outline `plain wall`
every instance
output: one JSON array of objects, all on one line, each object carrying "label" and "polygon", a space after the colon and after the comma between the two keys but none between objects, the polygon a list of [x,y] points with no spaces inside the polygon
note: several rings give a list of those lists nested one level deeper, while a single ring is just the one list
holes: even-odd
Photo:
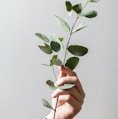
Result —
[{"label": "plain wall", "polygon": [[[49,79],[54,79],[52,71],[48,68],[40,64],[48,62],[48,57],[41,52],[37,46],[42,43],[40,41],[34,34],[38,32],[45,34],[48,36],[53,33],[55,33],[66,38],[68,34],[60,29],[58,27],[53,18],[53,15],[58,15],[72,23],[72,19],[67,16],[65,11],[64,0],[53,0],[49,1],[45,0],[0,0],[0,119],[42,119],[50,110],[42,106],[41,102],[41,98],[45,98],[51,100],[50,96],[51,92],[45,84],[45,81]],[[118,80],[118,41],[117,37],[118,33],[118,15],[117,13],[118,9],[117,4],[118,4],[117,0],[102,0],[96,4],[92,4],[87,7],[90,9],[96,9],[99,15],[94,19],[89,20],[83,19],[88,23],[88,27],[81,31],[73,37],[75,39],[70,43],[79,43],[89,48],[89,53],[84,57],[81,58],[80,63],[76,71],[77,72],[85,90],[86,94],[85,102],[82,110],[79,115],[76,116],[75,119],[118,119],[118,94],[117,90]],[[72,0],[74,4],[80,0]],[[58,68],[57,71],[58,74]]]}]

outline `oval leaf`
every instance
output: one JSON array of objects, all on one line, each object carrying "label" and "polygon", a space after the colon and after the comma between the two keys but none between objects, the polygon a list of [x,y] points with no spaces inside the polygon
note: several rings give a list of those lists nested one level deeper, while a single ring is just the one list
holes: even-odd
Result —
[{"label": "oval leaf", "polygon": [[58,55],[54,55],[50,61],[50,66],[54,65],[58,65],[58,66],[62,65],[62,61],[56,56]]},{"label": "oval leaf", "polygon": [[83,12],[81,15],[88,18],[93,18],[97,16],[97,12],[94,10],[90,10],[92,11]]},{"label": "oval leaf", "polygon": [[77,57],[73,57],[69,58],[66,62],[65,66],[66,66],[72,70],[76,67],[79,62],[79,58]]},{"label": "oval leaf", "polygon": [[51,41],[50,45],[52,50],[56,52],[58,52],[59,51],[61,47],[59,43],[55,41]]},{"label": "oval leaf", "polygon": [[67,90],[72,88],[76,85],[74,84],[65,84],[62,86],[57,87],[62,90]]},{"label": "oval leaf", "polygon": [[57,88],[54,86],[54,82],[50,80],[49,80],[45,82],[47,83],[46,84],[51,88],[49,89],[55,90]]},{"label": "oval leaf", "polygon": [[86,23],[80,23],[78,27],[76,27],[73,31],[73,33],[78,31],[88,26],[87,25]]},{"label": "oval leaf", "polygon": [[51,48],[47,45],[45,46],[38,46],[43,52],[47,54],[51,54],[52,52]]},{"label": "oval leaf", "polygon": [[71,5],[70,1],[66,1],[65,3],[67,11],[70,12],[72,9],[72,3]]},{"label": "oval leaf", "polygon": [[82,4],[80,3],[81,4],[77,4],[72,7],[72,8],[77,14],[81,13],[82,9]]},{"label": "oval leaf", "polygon": [[42,99],[42,102],[43,106],[44,106],[53,110],[54,110],[50,103],[46,100],[44,99]]},{"label": "oval leaf", "polygon": [[51,41],[55,41],[59,43],[62,50],[63,48],[64,50],[63,42],[62,44],[63,38],[58,38],[56,34],[53,33],[53,35],[52,33],[50,37]]},{"label": "oval leaf", "polygon": [[58,25],[64,30],[68,32],[70,32],[70,28],[68,24],[68,23],[58,16],[55,15],[54,17]]},{"label": "oval leaf", "polygon": [[49,41],[49,39],[44,35],[40,33],[35,33],[35,35],[43,40],[43,41],[48,43]]},{"label": "oval leaf", "polygon": [[62,61],[58,58],[57,59],[52,61],[53,64],[58,66],[62,65]]},{"label": "oval leaf", "polygon": [[72,45],[68,47],[68,51],[71,53],[76,56],[81,56],[85,55],[88,51],[89,50],[85,47],[76,45]]}]

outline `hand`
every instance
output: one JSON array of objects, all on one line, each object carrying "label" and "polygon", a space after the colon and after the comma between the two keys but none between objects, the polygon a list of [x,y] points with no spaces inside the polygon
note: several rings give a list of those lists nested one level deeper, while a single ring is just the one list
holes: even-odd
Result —
[{"label": "hand", "polygon": [[[55,109],[56,102],[58,97],[59,97],[56,111],[56,118],[54,119],[71,119],[79,112],[80,112],[83,102],[84,102],[85,94],[83,90],[82,86],[75,72],[74,72],[68,68],[63,66],[60,66],[59,69],[60,71],[57,82],[55,84],[56,87],[60,86],[64,84],[70,83],[74,83],[75,85],[74,87],[68,90],[65,90],[57,89],[53,92],[51,96],[52,96],[52,105]],[[50,111],[52,112],[45,118],[49,119],[53,119],[54,111]]]}]

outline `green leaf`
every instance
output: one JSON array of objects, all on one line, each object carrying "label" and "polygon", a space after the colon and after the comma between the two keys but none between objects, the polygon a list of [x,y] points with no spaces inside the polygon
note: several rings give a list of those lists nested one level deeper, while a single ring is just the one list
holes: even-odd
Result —
[{"label": "green leaf", "polygon": [[43,41],[48,43],[49,41],[49,39],[47,38],[48,37],[40,33],[35,33],[35,35],[43,40]]},{"label": "green leaf", "polygon": [[53,35],[52,33],[50,37],[51,41],[55,41],[58,42],[58,43],[60,46],[61,51],[63,49],[64,49],[63,43],[62,42],[63,38],[61,38],[59,39],[56,34],[53,33]]},{"label": "green leaf", "polygon": [[62,90],[67,90],[72,88],[76,85],[74,84],[65,84],[62,86],[57,87]]},{"label": "green leaf", "polygon": [[69,58],[66,62],[65,66],[66,66],[72,70],[76,67],[79,62],[79,58],[77,57],[73,57]]},{"label": "green leaf", "polygon": [[76,27],[73,31],[73,33],[78,31],[88,26],[87,25],[86,23],[80,23],[78,27]]},{"label": "green leaf", "polygon": [[65,3],[67,11],[70,12],[72,9],[72,3],[71,5],[70,1],[66,1]]},{"label": "green leaf", "polygon": [[76,56],[81,56],[85,55],[88,51],[89,50],[85,47],[76,45],[72,45],[68,47],[68,51],[71,53]]},{"label": "green leaf", "polygon": [[53,110],[54,110],[50,103],[46,100],[44,99],[42,99],[42,102],[43,106],[44,106]]},{"label": "green leaf", "polygon": [[70,25],[69,27],[68,23],[58,16],[55,15],[54,17],[57,23],[60,27],[61,28],[66,31],[69,32],[70,32]]},{"label": "green leaf", "polygon": [[57,88],[54,86],[54,82],[50,80],[49,80],[45,82],[47,83],[46,84],[51,88],[49,89],[55,90]]},{"label": "green leaf", "polygon": [[60,42],[61,40],[61,42],[65,39],[63,38],[58,38]]},{"label": "green leaf", "polygon": [[52,50],[56,52],[58,52],[59,51],[61,47],[59,43],[55,41],[51,41],[50,45]]},{"label": "green leaf", "polygon": [[59,59],[57,55],[54,55],[50,61],[50,66],[55,65],[59,66],[62,65],[62,61]]},{"label": "green leaf", "polygon": [[76,84],[65,84],[62,86],[55,87],[54,84],[54,82],[50,80],[49,80],[47,81],[46,82],[46,83],[50,88],[51,89],[54,91],[55,90],[58,88],[58,89],[65,90],[73,88],[75,85]]},{"label": "green leaf", "polygon": [[47,45],[43,46],[38,46],[43,52],[47,54],[51,54],[52,53],[52,49]]},{"label": "green leaf", "polygon": [[77,14],[81,13],[82,9],[82,4],[80,3],[81,4],[77,4],[72,7],[72,8]]},{"label": "green leaf", "polygon": [[93,18],[97,16],[97,12],[94,10],[90,10],[92,11],[87,11],[80,14],[83,16],[89,18]]},{"label": "green leaf", "polygon": [[99,2],[101,0],[88,0],[88,2]]}]

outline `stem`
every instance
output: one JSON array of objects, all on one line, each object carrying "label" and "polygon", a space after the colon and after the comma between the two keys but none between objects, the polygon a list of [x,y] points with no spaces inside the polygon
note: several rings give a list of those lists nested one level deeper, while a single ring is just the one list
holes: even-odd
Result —
[{"label": "stem", "polygon": [[[56,104],[54,110],[54,112],[53,119],[55,119],[57,106],[59,98],[60,97],[57,97]],[[55,78],[57,81],[57,77],[53,66],[52,65],[52,70]]]},{"label": "stem", "polygon": [[[74,29],[76,23],[80,17],[77,13],[77,16],[75,22],[74,22],[70,31],[70,33],[69,38],[67,43],[65,52],[64,57],[63,65],[65,65],[66,58],[67,54],[68,47],[73,33],[73,29]],[[89,2],[88,0],[83,7],[82,10],[83,11]]]},{"label": "stem", "polygon": [[[70,31],[69,37],[66,47],[64,56],[63,65],[65,65],[65,63],[67,55],[68,47],[73,33],[73,30],[77,22],[80,17],[77,13],[77,16],[74,23],[73,23],[72,27]],[[54,107],[54,112],[53,119],[55,119],[57,106],[58,104],[59,97],[58,95],[56,102],[55,109]],[[56,80],[57,80],[57,77],[55,72],[54,67],[52,67],[53,73]],[[82,9],[83,11],[89,2],[87,1]]]},{"label": "stem", "polygon": [[70,31],[69,39],[68,40],[65,51],[63,64],[64,65],[66,60],[67,52],[70,41],[73,33],[73,28],[74,30],[75,25],[79,18],[78,14],[75,21],[76,22],[74,22]]},{"label": "stem", "polygon": [[57,97],[56,104],[54,111],[54,114],[53,119],[55,119],[57,106],[59,98],[60,97]]},{"label": "stem", "polygon": [[88,0],[83,7],[82,9],[83,11],[89,2]]}]

